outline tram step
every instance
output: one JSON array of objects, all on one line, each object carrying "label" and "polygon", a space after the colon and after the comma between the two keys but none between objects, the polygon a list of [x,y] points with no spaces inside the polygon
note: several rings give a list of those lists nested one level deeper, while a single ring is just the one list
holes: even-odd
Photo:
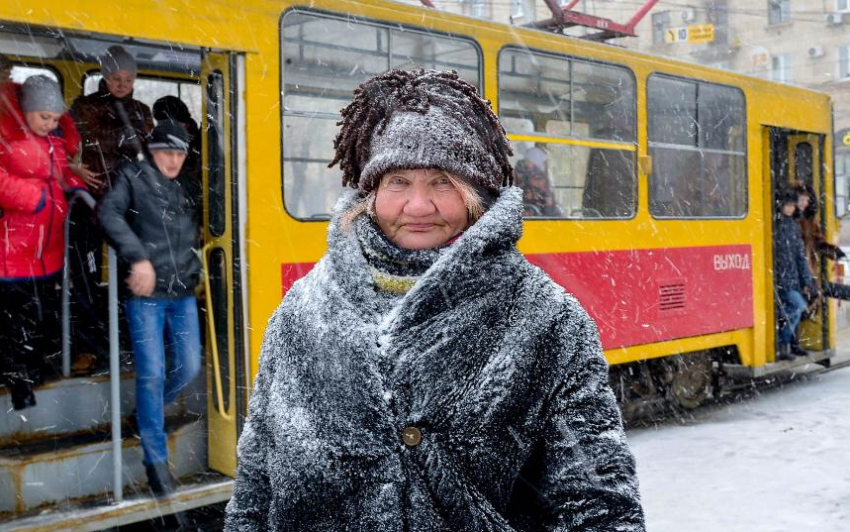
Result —
[{"label": "tram step", "polygon": [[835,356],[835,350],[829,349],[822,351],[809,351],[809,355],[805,357],[798,357],[794,360],[788,361],[777,361],[768,363],[761,366],[750,366],[735,364],[724,364],[723,369],[730,378],[737,379],[758,378],[773,374],[800,368],[808,364],[821,363]]},{"label": "tram step", "polygon": [[[61,379],[41,385],[35,391],[37,405],[17,412],[12,407],[11,398],[6,388],[0,388],[0,448],[21,445],[25,443],[69,435],[90,432],[110,423],[110,384],[108,374],[90,377]],[[122,373],[121,386],[121,410],[125,415],[130,413],[134,407],[134,373]]]},{"label": "tram step", "polygon": [[[104,431],[81,436],[67,436],[56,440],[18,448],[10,448],[0,451],[0,514],[20,515],[37,508],[60,505],[86,498],[109,497],[113,489],[113,452],[109,431]],[[168,444],[173,473],[178,478],[196,474],[207,469],[206,423],[202,418],[185,416],[168,419],[166,425],[174,428],[168,435]],[[130,494],[128,490],[145,491],[147,482],[143,464],[140,440],[130,436],[122,441],[123,477],[125,493]]]}]

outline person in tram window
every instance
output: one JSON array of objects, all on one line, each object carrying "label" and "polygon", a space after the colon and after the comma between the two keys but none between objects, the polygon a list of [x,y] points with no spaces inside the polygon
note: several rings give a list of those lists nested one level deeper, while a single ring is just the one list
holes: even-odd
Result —
[{"label": "person in tram window", "polygon": [[[167,439],[164,428],[164,409],[197,375],[201,362],[200,332],[197,302],[193,291],[198,281],[200,266],[197,250],[197,229],[193,218],[191,202],[181,183],[180,175],[189,150],[189,140],[184,128],[172,121],[162,121],[153,131],[144,160],[128,162],[122,168],[99,207],[99,219],[109,242],[116,249],[126,281],[125,308],[133,350],[136,373],[136,420],[144,454],[144,462],[151,490],[157,495],[166,495],[174,489],[174,481],[168,469]],[[167,334],[170,360],[166,360],[165,339]]]},{"label": "person in tram window", "polygon": [[14,105],[0,108],[0,128],[3,140],[0,144],[0,323],[0,377],[9,390],[13,409],[22,409],[37,404],[33,388],[47,378],[57,374],[55,363],[50,361],[60,350],[61,278],[64,259],[64,223],[68,210],[65,194],[85,187],[69,167],[64,141],[52,135],[65,112],[64,100],[58,83],[45,76],[31,76],[20,88],[20,92],[3,92],[16,98],[8,102]]},{"label": "person in tram window", "polygon": [[[78,97],[74,102],[71,110],[83,138],[81,164],[76,167],[79,176],[85,180],[96,199],[100,199],[110,188],[121,165],[128,161],[136,160],[153,127],[152,111],[144,104],[132,97],[138,68],[134,57],[122,47],[116,45],[109,48],[100,58],[102,78],[95,93]],[[70,263],[72,268],[72,283],[74,287],[73,320],[75,357],[71,368],[76,376],[89,374],[98,366],[106,365],[108,351],[105,310],[107,306],[101,287],[102,276],[103,234],[94,214],[85,208],[76,208],[72,214],[72,223],[70,236],[73,249]]]},{"label": "person in tram window", "polygon": [[563,216],[563,211],[555,200],[547,172],[548,162],[548,156],[544,150],[538,147],[532,147],[525,152],[524,158],[517,163],[514,170],[518,186],[523,189],[523,198],[524,202],[523,215],[529,217],[559,217]]},{"label": "person in tram window", "polygon": [[792,188],[787,188],[778,195],[778,210],[774,231],[774,250],[775,280],[781,318],[782,318],[779,333],[779,346],[777,358],[781,360],[793,360],[795,355],[804,356],[808,354],[800,348],[794,349],[792,347],[799,322],[807,307],[806,298],[817,294],[818,290],[811,274],[799,225],[794,215],[797,209],[798,195]]},{"label": "person in tram window", "polygon": [[200,223],[203,210],[203,201],[201,153],[201,133],[197,123],[192,117],[187,105],[178,97],[171,95],[167,95],[157,100],[153,106],[153,116],[157,123],[167,120],[172,120],[180,124],[186,131],[189,136],[190,142],[189,153],[181,176],[185,177],[185,182],[181,183],[187,191],[194,207],[196,220]]},{"label": "person in tram window", "polygon": [[237,475],[224,526],[228,532],[265,531],[391,530],[473,532],[496,530],[645,531],[633,456],[627,445],[595,324],[577,300],[524,258],[515,246],[522,233],[523,191],[514,187],[509,142],[489,103],[454,72],[392,70],[364,82],[342,113],[341,128],[334,143],[345,186],[353,188],[338,201],[328,232],[328,251],[310,273],[293,285],[268,324],[246,423],[239,442]]}]

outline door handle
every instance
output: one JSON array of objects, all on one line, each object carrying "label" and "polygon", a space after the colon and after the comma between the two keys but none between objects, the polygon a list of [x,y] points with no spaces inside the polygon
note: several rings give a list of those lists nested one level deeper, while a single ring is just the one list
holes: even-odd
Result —
[{"label": "door handle", "polygon": [[212,293],[211,289],[208,262],[207,258],[209,250],[213,247],[213,243],[208,243],[203,248],[201,253],[204,272],[204,281],[206,293],[205,302],[207,313],[207,323],[211,344],[213,363],[213,372],[219,415],[227,421],[231,421],[233,417],[224,410],[223,390],[218,345],[215,324],[215,316],[212,304]]}]

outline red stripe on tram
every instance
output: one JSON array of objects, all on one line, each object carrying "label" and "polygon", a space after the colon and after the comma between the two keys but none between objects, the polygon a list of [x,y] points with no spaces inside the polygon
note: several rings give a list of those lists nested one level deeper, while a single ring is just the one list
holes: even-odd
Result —
[{"label": "red stripe on tram", "polygon": [[[637,345],[745,328],[753,326],[752,254],[750,245],[730,245],[698,247],[564,253],[527,254],[527,259],[548,273],[552,278],[580,301],[597,323],[604,349]],[[312,269],[315,263],[286,263],[281,265],[283,295],[299,279]]]}]

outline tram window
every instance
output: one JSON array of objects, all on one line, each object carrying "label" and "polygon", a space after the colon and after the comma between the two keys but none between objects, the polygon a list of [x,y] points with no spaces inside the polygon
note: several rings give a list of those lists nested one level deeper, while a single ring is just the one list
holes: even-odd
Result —
[{"label": "tram window", "polygon": [[635,212],[637,185],[635,177],[635,152],[616,149],[606,149],[559,143],[541,143],[537,144],[523,143],[524,147],[514,145],[516,156],[513,162],[516,176],[516,185],[523,189],[524,207],[522,215],[526,218],[602,219],[631,218]]},{"label": "tram window", "polygon": [[[636,113],[635,104],[635,83],[629,70],[620,67],[578,61],[520,50],[505,50],[500,54],[499,69],[499,114],[502,119],[523,118],[531,122],[534,132],[557,136],[568,136],[629,142],[634,142]],[[521,133],[510,128],[509,133]]]},{"label": "tram window", "polygon": [[[192,116],[198,120],[201,116],[201,88],[198,82],[140,76],[135,80],[133,97],[152,108],[154,103],[163,96],[170,95],[180,98],[187,106]],[[86,75],[83,85],[83,94],[88,95],[97,91],[102,77],[99,72],[92,72]]]},{"label": "tram window", "polygon": [[700,82],[675,79],[654,75],[648,81],[648,121],[649,153],[653,161],[653,171],[650,177],[650,210],[653,216],[661,218],[735,218],[745,216],[747,209],[747,182],[745,140],[745,107],[743,94],[737,89]]},{"label": "tram window", "polygon": [[61,84],[61,81],[55,71],[52,68],[28,66],[14,65],[11,70],[10,77],[14,82],[22,84],[30,77],[36,75],[43,75],[48,77]]},{"label": "tram window", "polygon": [[283,67],[281,72],[283,91],[283,191],[285,207],[289,214],[301,220],[327,219],[341,192],[341,174],[338,168],[328,169],[327,165],[333,157],[333,140],[338,129],[339,110],[351,100],[353,90],[364,81],[391,68],[428,68],[457,70],[462,78],[480,88],[480,52],[473,42],[455,37],[396,26],[381,25],[352,18],[345,19],[291,10],[283,17],[282,26]]},{"label": "tram window", "polygon": [[209,165],[208,172],[209,229],[212,235],[217,237],[222,236],[226,228],[225,156],[224,131],[225,110],[223,106],[224,102],[224,78],[221,72],[215,71],[208,76],[207,85],[207,123],[208,127],[207,136],[208,160]]}]

